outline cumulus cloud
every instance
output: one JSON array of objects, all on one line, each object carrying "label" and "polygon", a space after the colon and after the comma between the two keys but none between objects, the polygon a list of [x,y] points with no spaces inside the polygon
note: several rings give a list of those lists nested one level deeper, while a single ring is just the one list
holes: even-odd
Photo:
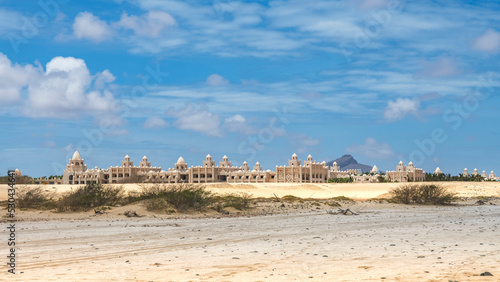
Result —
[{"label": "cumulus cloud", "polygon": [[500,49],[500,33],[492,29],[488,29],[484,34],[475,39],[475,40],[473,44],[473,48],[477,50],[494,53],[498,52]]},{"label": "cumulus cloud", "polygon": [[169,126],[169,123],[163,119],[159,117],[151,117],[146,120],[143,126],[146,128],[151,129],[157,129],[167,127]]},{"label": "cumulus cloud", "polygon": [[388,159],[394,157],[395,155],[390,145],[386,143],[378,143],[375,139],[371,138],[367,138],[364,144],[359,144],[355,143],[350,146],[346,148],[346,152],[352,154],[359,155],[371,159]]},{"label": "cumulus cloud", "polygon": [[21,110],[25,115],[33,117],[53,117],[57,118],[70,117],[75,117],[83,113],[89,113],[95,115],[107,115],[114,109],[115,103],[114,97],[109,91],[105,90],[102,93],[90,87],[93,79],[85,63],[82,59],[78,59],[71,57],[54,57],[46,66],[46,70],[38,74],[37,79],[28,85],[28,92],[27,99]]},{"label": "cumulus cloud", "polygon": [[101,91],[91,86],[94,79],[98,80],[111,81],[114,77],[107,69],[96,76],[91,75],[84,61],[71,57],[56,57],[46,64],[45,71],[41,65],[34,66],[29,64],[24,66],[14,65],[4,54],[0,53],[0,104],[17,103],[20,113],[30,117],[41,118],[45,117],[60,118],[66,118],[79,117],[83,115],[92,115],[96,117],[107,117],[111,120],[116,117],[112,112],[119,108],[116,101],[111,93],[105,89]]},{"label": "cumulus cloud", "polygon": [[408,115],[411,114],[418,116],[420,108],[420,101],[417,99],[401,98],[397,98],[395,101],[389,100],[386,108],[384,112],[384,117],[389,121],[396,121],[402,119]]},{"label": "cumulus cloud", "polygon": [[0,106],[8,104],[13,103],[21,99],[21,90],[27,85],[30,80],[36,76],[38,70],[34,66],[30,65],[24,66],[17,65],[13,65],[6,55],[0,52]]},{"label": "cumulus cloud", "polygon": [[229,81],[223,77],[217,74],[213,74],[209,76],[206,81],[207,84],[213,86],[217,86],[228,85],[229,83]]},{"label": "cumulus cloud", "polygon": [[128,15],[127,13],[123,13],[120,19],[120,21],[116,23],[116,26],[134,31],[135,34],[139,36],[152,37],[159,37],[165,31],[169,28],[175,26],[176,22],[174,18],[168,13],[160,11],[151,11],[146,14],[140,17],[133,15]]},{"label": "cumulus cloud", "polygon": [[221,128],[221,119],[218,115],[213,113],[209,111],[207,107],[203,105],[196,109],[193,105],[189,104],[185,108],[180,110],[170,109],[167,111],[167,115],[172,117],[176,119],[173,124],[178,128],[184,130],[189,130],[197,132],[210,136],[221,137],[223,134]]},{"label": "cumulus cloud", "polygon": [[73,24],[73,31],[75,35],[78,39],[88,39],[95,42],[100,42],[105,40],[109,38],[112,34],[111,30],[109,26],[106,22],[101,20],[96,16],[89,12],[80,12],[76,17]]},{"label": "cumulus cloud", "polygon": [[104,71],[97,74],[95,80],[94,84],[96,88],[100,89],[105,87],[106,84],[109,83],[113,82],[116,79],[112,73],[108,70],[104,70]]},{"label": "cumulus cloud", "polygon": [[229,131],[232,132],[238,132],[244,134],[253,134],[257,132],[257,130],[253,127],[248,124],[246,119],[241,115],[237,114],[233,116],[225,119],[224,122],[223,127]]}]

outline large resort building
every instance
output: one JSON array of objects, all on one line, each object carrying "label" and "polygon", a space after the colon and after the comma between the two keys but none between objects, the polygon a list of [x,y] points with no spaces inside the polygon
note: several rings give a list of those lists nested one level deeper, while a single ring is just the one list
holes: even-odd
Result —
[{"label": "large resort building", "polygon": [[394,171],[389,171],[385,174],[380,174],[375,165],[369,174],[364,174],[358,170],[350,170],[342,171],[336,162],[329,168],[325,162],[315,162],[310,154],[303,163],[294,153],[286,166],[276,166],[275,171],[264,170],[258,161],[252,168],[245,160],[242,166],[233,166],[226,155],[217,166],[209,154],[200,166],[193,166],[189,167],[181,156],[171,169],[164,170],[160,167],[153,167],[145,155],[136,167],[127,154],[121,162],[121,166],[110,167],[106,169],[89,169],[77,150],[64,170],[62,184],[85,184],[93,182],[99,182],[104,184],[117,183],[149,182],[168,183],[213,183],[217,182],[238,183],[327,183],[329,179],[346,178],[351,178],[353,182],[362,182],[366,183],[381,182],[381,175],[384,180],[394,182],[425,181],[425,172],[421,169],[415,168],[411,162],[406,167],[401,161]]}]

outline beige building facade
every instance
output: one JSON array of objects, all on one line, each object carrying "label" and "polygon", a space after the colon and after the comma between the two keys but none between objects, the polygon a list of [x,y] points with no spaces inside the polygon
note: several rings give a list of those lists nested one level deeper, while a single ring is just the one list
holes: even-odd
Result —
[{"label": "beige building facade", "polygon": [[[181,156],[171,169],[164,170],[160,167],[153,167],[145,155],[137,167],[127,154],[118,166],[110,167],[106,169],[88,169],[80,154],[76,151],[63,172],[62,184],[85,184],[93,182],[99,182],[104,184],[117,183],[144,182],[173,183],[214,183],[218,182],[237,183],[327,183],[329,179],[342,178],[352,178],[353,182],[371,183],[379,181],[380,175],[375,165],[370,174],[364,174],[360,171],[356,170],[341,171],[339,166],[335,162],[330,169],[325,162],[316,162],[310,154],[303,163],[294,153],[286,166],[276,166],[275,171],[264,170],[258,161],[252,168],[246,161],[242,166],[234,166],[225,155],[217,166],[211,155],[207,155],[201,166],[189,166]],[[425,175],[422,169],[414,168],[411,162],[407,168],[401,161],[396,171],[389,172],[384,176],[387,180],[400,182],[413,181],[424,181]]]}]

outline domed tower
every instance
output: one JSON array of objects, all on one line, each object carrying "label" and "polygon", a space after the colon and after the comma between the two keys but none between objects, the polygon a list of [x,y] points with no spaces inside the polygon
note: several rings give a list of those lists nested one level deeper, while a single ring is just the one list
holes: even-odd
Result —
[{"label": "domed tower", "polygon": [[225,154],[222,159],[222,162],[219,162],[219,166],[222,167],[226,168],[231,167],[231,162],[229,161],[227,156]]},{"label": "domed tower", "polygon": [[84,159],[81,158],[79,152],[77,151],[76,150],[73,156],[69,161],[69,163],[67,166],[66,170],[70,171],[79,172],[83,172],[87,170],[87,166],[84,163]]},{"label": "domed tower", "polygon": [[174,169],[177,170],[182,171],[187,170],[187,165],[183,158],[182,159],[182,155],[178,160],[176,164],[174,165]]},{"label": "domed tower", "polygon": [[406,167],[405,167],[403,162],[401,160],[398,164],[397,168],[396,166],[396,171],[399,172],[404,172],[406,171]]},{"label": "domed tower", "polygon": [[254,167],[254,170],[258,171],[262,171],[262,167],[260,163],[258,162],[257,161]]},{"label": "domed tower", "polygon": [[151,167],[151,162],[148,162],[148,158],[145,156],[143,156],[142,161],[140,163],[140,167]]},{"label": "domed tower", "polygon": [[434,175],[439,175],[444,173],[441,171],[439,167],[437,167],[434,173]]},{"label": "domed tower", "polygon": [[467,168],[465,168],[463,173],[462,174],[463,177],[467,177],[470,176],[470,175]]},{"label": "domed tower", "polygon": [[125,159],[121,162],[121,166],[124,167],[133,167],[133,161],[131,161],[129,155],[127,155],[123,158]]},{"label": "domed tower", "polygon": [[208,168],[210,168],[215,166],[215,161],[212,161],[212,158],[210,154],[208,154],[205,161],[203,161],[203,167]]},{"label": "domed tower", "polygon": [[378,168],[375,164],[370,172],[376,174],[378,172]]},{"label": "domed tower", "polygon": [[301,160],[299,160],[297,155],[294,153],[291,160],[289,160],[289,162],[288,166],[300,166],[301,164]]},{"label": "domed tower", "polygon": [[331,167],[331,171],[336,172],[340,171],[340,169],[337,163],[338,162],[334,162]]},{"label": "domed tower", "polygon": [[251,170],[250,169],[250,168],[247,163],[248,162],[244,161],[242,166],[242,170],[247,171]]}]

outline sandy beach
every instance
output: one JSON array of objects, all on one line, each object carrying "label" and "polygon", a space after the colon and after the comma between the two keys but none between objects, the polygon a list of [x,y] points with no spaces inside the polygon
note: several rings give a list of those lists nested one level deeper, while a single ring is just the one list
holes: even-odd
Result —
[{"label": "sandy beach", "polygon": [[[493,199],[487,200],[485,205],[477,205],[473,198],[459,205],[447,206],[421,206],[392,204],[370,200],[342,203],[342,208],[348,208],[360,215],[334,215],[326,212],[337,209],[321,203],[317,205],[274,202],[256,203],[251,212],[231,212],[228,216],[213,213],[178,215],[148,213],[140,204],[114,208],[104,215],[97,215],[92,211],[83,213],[55,213],[51,211],[17,211],[17,258],[16,275],[7,274],[7,268],[3,265],[1,279],[19,281],[295,281],[500,281],[500,201]],[[382,198],[396,184],[244,185],[217,184],[208,187],[215,192],[245,191],[257,197],[293,195],[305,198],[327,198],[335,196],[345,196],[360,199]],[[447,183],[446,185],[462,197],[500,196],[500,185],[496,183]],[[122,212],[132,209],[144,217],[127,219]],[[479,276],[488,271],[495,276]],[[2,237],[7,239],[7,231],[3,228]],[[59,193],[63,187],[56,187]]]}]

